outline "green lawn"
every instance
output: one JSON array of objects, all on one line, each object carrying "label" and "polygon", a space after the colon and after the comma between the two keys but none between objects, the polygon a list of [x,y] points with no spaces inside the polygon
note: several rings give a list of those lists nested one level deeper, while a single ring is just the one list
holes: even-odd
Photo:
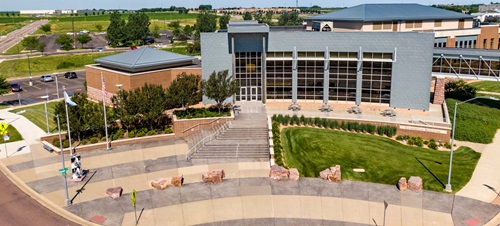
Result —
[{"label": "green lawn", "polygon": [[[468,141],[487,144],[487,143],[491,143],[496,132],[500,127],[500,118],[494,116],[500,115],[500,101],[485,99],[477,99],[475,101],[458,105],[457,112],[455,139],[464,141]],[[447,104],[451,122],[453,122],[454,107],[456,100],[449,98],[445,100]]]},{"label": "green lawn", "polygon": [[179,54],[195,56],[196,55],[191,54],[187,52],[187,46],[178,46],[174,47],[162,48],[161,50],[167,51]]},{"label": "green lawn", "polygon": [[475,82],[469,84],[477,89],[479,91],[483,91],[500,93],[500,82],[490,81],[478,81],[480,82]]},{"label": "green lawn", "polygon": [[[34,57],[30,58],[31,72],[33,76],[38,76],[44,74],[56,72],[64,72],[68,71],[84,69],[84,66],[88,64],[93,64],[95,59],[98,58],[114,54],[117,54],[114,52],[106,52],[104,53],[82,54],[78,54],[59,56],[54,56]],[[27,59],[17,59],[13,60],[6,60],[0,63],[0,74],[8,78],[25,77],[29,77],[28,68],[28,63]]]},{"label": "green lawn", "polygon": [[[23,140],[23,137],[21,135],[14,126],[10,125],[7,128],[7,132],[9,133],[9,137],[10,137],[9,141],[5,142],[8,143]],[[3,136],[0,136],[0,143],[3,144],[4,142]]]},{"label": "green lawn", "polygon": [[[318,177],[320,171],[332,166],[339,164],[342,170],[342,180],[362,181],[395,185],[401,177],[420,176],[423,180],[423,189],[442,192],[447,181],[449,161],[449,152],[439,151],[412,146],[407,146],[390,139],[366,134],[360,134],[331,130],[297,127],[282,129],[282,139],[286,162],[290,167],[297,168],[301,175],[305,177]],[[452,181],[451,181],[454,191],[458,191],[468,182],[481,155],[468,147],[462,147],[454,152]],[[362,168],[367,171],[363,173],[355,173],[352,168]]]},{"label": "green lawn", "polygon": [[[51,32],[45,32],[40,29],[39,29],[34,33],[37,34],[65,34],[73,31],[73,26],[71,21],[50,21],[51,28]],[[106,31],[106,30],[110,23],[109,20],[107,21],[75,21],[74,24],[74,31],[77,32],[84,30],[87,30],[91,32],[98,32],[98,31],[95,26],[98,24],[102,25],[103,27],[102,31]]]},{"label": "green lawn", "polygon": [[16,44],[4,52],[3,54],[8,55],[18,54],[22,53],[22,51],[26,48],[20,43],[22,42],[20,42]]},{"label": "green lawn", "polygon": [[[42,102],[42,104],[33,105],[28,107],[22,108],[18,108],[10,111],[8,112],[16,113],[23,110],[27,111],[21,115],[25,117],[33,123],[44,131],[46,131],[47,130],[45,112],[45,106]],[[52,132],[57,132],[57,125],[52,116],[49,115],[49,130]],[[54,109],[57,103],[58,102],[52,101],[54,102],[48,102],[47,104],[47,108],[49,113],[54,113]],[[65,116],[60,116],[63,117]]]}]

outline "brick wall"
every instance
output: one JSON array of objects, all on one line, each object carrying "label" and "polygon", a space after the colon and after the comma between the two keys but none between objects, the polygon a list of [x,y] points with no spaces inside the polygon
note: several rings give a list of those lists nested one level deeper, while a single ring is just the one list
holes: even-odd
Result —
[{"label": "brick wall", "polygon": [[[175,117],[174,116],[173,123],[173,130],[175,134],[179,137],[186,137],[200,130],[211,128],[216,125],[217,125],[230,121],[234,121],[234,117],[231,113],[231,116],[227,117],[220,117],[217,121],[216,119],[218,118],[211,118],[189,119],[184,119],[180,120]],[[192,129],[187,131],[184,130],[186,130],[192,127]],[[203,124],[204,125],[195,126],[199,124]],[[181,132],[185,131],[184,133]]]},{"label": "brick wall", "polygon": [[437,78],[435,82],[433,104],[443,104],[443,103],[445,99],[445,85],[447,82],[445,78]]}]

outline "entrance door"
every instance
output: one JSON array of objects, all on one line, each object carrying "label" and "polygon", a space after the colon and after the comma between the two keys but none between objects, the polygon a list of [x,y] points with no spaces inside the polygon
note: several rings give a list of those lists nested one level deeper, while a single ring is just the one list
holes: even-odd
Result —
[{"label": "entrance door", "polygon": [[253,101],[257,101],[258,97],[258,87],[250,87],[251,92],[250,95],[250,100]]},{"label": "entrance door", "polygon": [[240,101],[247,101],[247,87],[240,87]]}]

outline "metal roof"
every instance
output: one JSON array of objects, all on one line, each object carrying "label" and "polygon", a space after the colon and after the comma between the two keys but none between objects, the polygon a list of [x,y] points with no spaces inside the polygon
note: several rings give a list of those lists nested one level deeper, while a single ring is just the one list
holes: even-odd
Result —
[{"label": "metal roof", "polygon": [[162,67],[177,66],[180,64],[191,64],[195,58],[190,56],[183,55],[161,50],[158,50],[146,47],[122,53],[104,57],[94,60],[102,65],[111,67],[120,68],[130,71],[140,71],[141,69]]},{"label": "metal roof", "polygon": [[269,32],[269,27],[267,24],[259,23],[258,22],[253,20],[248,20],[250,21],[230,21],[228,25],[228,33],[265,33]]},{"label": "metal roof", "polygon": [[304,20],[313,21],[349,21],[366,22],[387,21],[410,20],[424,20],[447,19],[472,19],[473,16],[428,6],[417,4],[363,4],[352,7],[320,15],[307,18]]}]

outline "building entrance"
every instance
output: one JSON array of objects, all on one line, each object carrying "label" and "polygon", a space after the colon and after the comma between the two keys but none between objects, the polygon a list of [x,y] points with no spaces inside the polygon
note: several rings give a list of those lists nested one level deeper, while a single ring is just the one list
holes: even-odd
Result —
[{"label": "building entrance", "polygon": [[255,87],[240,87],[240,93],[239,91],[240,101],[258,101],[259,99],[259,91],[260,87],[253,86]]}]

